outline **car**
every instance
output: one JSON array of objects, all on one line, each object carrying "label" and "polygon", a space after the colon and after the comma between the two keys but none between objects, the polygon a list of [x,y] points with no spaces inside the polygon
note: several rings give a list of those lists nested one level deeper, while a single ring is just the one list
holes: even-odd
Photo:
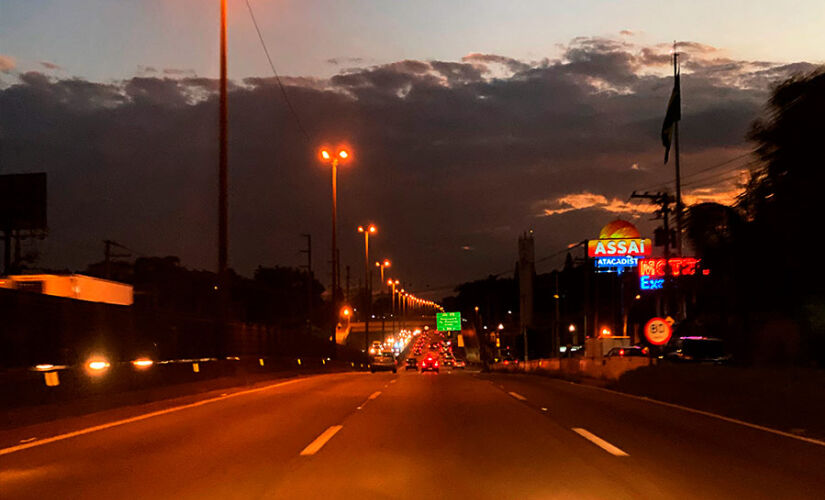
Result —
[{"label": "car", "polygon": [[618,357],[644,357],[649,356],[649,348],[641,346],[627,346],[623,347],[615,347],[611,349],[606,355],[607,358]]},{"label": "car", "polygon": [[449,358],[446,358],[443,362],[444,366],[449,367],[453,367],[454,363],[454,360]]},{"label": "car", "polygon": [[370,363],[370,370],[373,374],[377,371],[391,371],[396,374],[397,368],[395,356],[391,353],[385,352],[380,354],[379,354],[372,357]]},{"label": "car", "polygon": [[460,359],[456,359],[454,362],[453,367],[456,368],[464,369],[466,367],[466,363],[465,361]]},{"label": "car", "polygon": [[416,358],[411,357],[406,359],[406,363],[405,370],[417,370],[418,368],[418,363]]},{"label": "car", "polygon": [[369,350],[369,354],[371,355],[375,355],[379,354],[383,350],[383,346],[381,342],[379,341],[373,341]]},{"label": "car", "polygon": [[429,356],[423,360],[420,364],[420,370],[422,373],[426,371],[433,371],[439,374],[439,364],[437,359]]}]

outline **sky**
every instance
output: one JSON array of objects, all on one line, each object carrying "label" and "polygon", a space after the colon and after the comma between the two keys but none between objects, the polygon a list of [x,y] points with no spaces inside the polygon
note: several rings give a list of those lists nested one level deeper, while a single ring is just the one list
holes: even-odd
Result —
[{"label": "sky", "polygon": [[[668,59],[675,39],[683,62],[682,156],[687,201],[730,201],[751,159],[745,135],[751,122],[760,115],[771,85],[795,72],[808,71],[823,61],[825,5],[822,1],[747,2],[551,1],[384,2],[286,1],[250,0],[263,36],[299,120],[291,114],[273,78],[244,1],[229,0],[230,148],[230,262],[247,276],[258,265],[301,265],[301,233],[312,233],[316,256],[325,256],[329,243],[329,172],[314,160],[315,149],[323,142],[349,141],[355,153],[354,162],[340,171],[339,209],[342,265],[352,265],[354,284],[363,263],[356,225],[369,221],[379,225],[372,256],[396,261],[393,272],[421,292],[513,269],[518,234],[534,229],[537,258],[562,253],[560,258],[544,260],[539,272],[557,266],[567,244],[597,235],[600,227],[618,216],[651,231],[650,208],[627,200],[633,189],[670,188],[671,168],[663,166],[659,130],[672,83]],[[79,270],[102,257],[102,239],[114,239],[146,255],[178,255],[189,267],[212,269],[215,261],[217,1],[190,0],[94,1],[0,1],[0,173],[46,171],[49,175],[49,233],[46,240],[26,243],[41,253],[41,265]],[[317,257],[317,274],[328,282],[327,258]]]}]

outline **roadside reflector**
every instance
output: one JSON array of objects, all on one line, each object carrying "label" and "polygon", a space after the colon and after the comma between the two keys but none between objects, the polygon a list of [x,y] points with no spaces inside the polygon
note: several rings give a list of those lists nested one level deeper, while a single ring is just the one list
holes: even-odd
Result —
[{"label": "roadside reflector", "polygon": [[259,358],[259,365],[263,367],[265,364],[264,360],[263,358]]},{"label": "roadside reflector", "polygon": [[59,377],[57,371],[50,372],[45,372],[44,374],[45,382],[46,386],[51,387],[55,387],[59,385]]},{"label": "roadside reflector", "polygon": [[199,373],[199,363],[193,363],[192,366],[193,372],[195,373]]}]

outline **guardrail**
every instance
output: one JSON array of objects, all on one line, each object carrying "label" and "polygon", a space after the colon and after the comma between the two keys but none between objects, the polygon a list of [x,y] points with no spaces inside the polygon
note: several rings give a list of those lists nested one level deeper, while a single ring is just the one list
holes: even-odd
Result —
[{"label": "guardrail", "polygon": [[252,357],[202,358],[163,360],[140,358],[128,361],[113,362],[96,355],[80,365],[63,365],[41,364],[29,368],[0,371],[0,406],[6,409],[78,399],[89,396],[111,394],[143,389],[195,382],[223,377],[238,377],[240,384],[247,380],[281,372],[310,373],[322,371],[362,370],[369,367],[362,361],[344,361],[318,357]]}]

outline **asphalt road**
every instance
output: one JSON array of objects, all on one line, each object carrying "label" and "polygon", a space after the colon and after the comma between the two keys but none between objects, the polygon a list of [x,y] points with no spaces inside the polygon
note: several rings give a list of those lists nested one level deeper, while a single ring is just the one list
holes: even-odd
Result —
[{"label": "asphalt road", "polygon": [[23,498],[362,498],[498,498],[822,498],[825,492],[825,446],[593,388],[545,378],[460,371],[421,374],[401,371],[397,374],[340,373],[276,382],[249,390],[228,391],[35,426],[0,433],[0,499]]}]

